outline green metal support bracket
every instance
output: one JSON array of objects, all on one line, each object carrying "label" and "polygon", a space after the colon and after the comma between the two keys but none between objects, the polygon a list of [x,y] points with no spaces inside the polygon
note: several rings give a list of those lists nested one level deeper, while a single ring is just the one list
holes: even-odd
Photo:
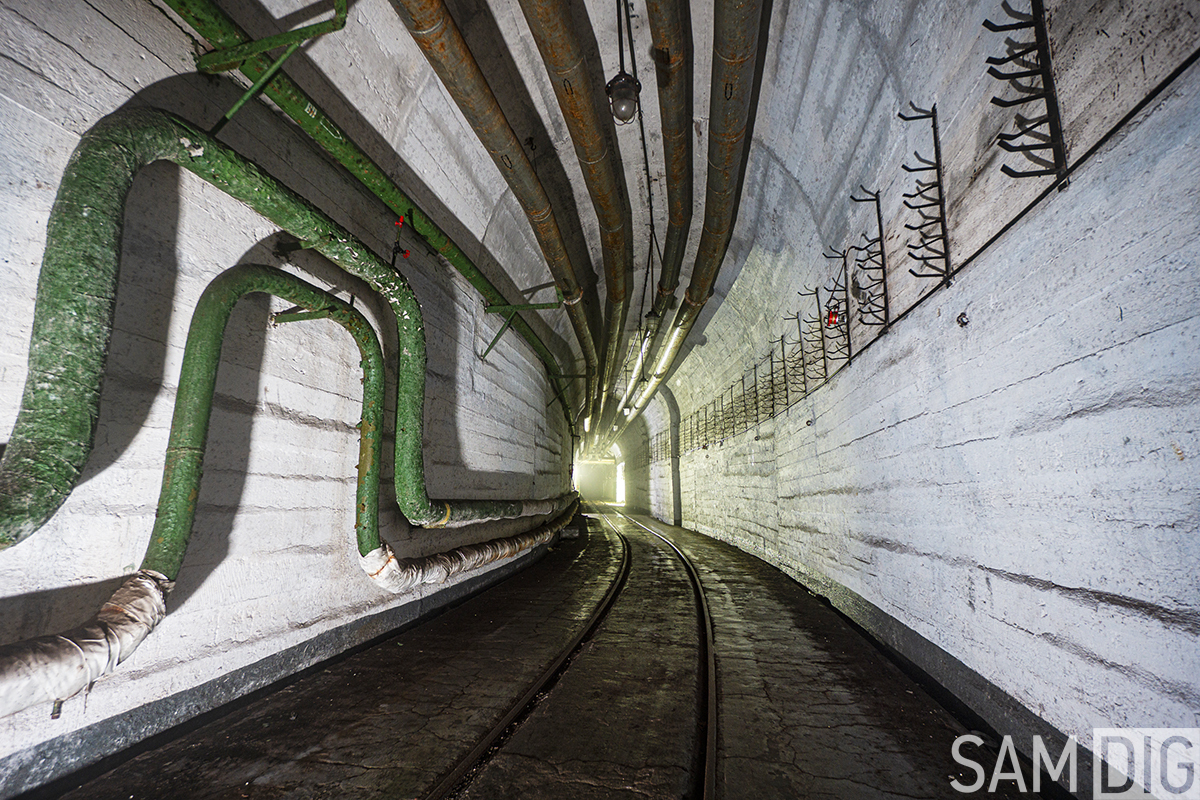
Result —
[{"label": "green metal support bracket", "polygon": [[555,394],[550,401],[546,403],[546,408],[548,408],[561,398],[566,389],[570,384],[564,384]]},{"label": "green metal support bracket", "polygon": [[248,101],[260,94],[266,85],[277,73],[284,63],[300,46],[302,42],[298,41],[291,44],[279,58],[275,61],[210,130],[210,135],[216,135]]},{"label": "green metal support bracket", "polygon": [[309,39],[340,30],[344,27],[347,16],[347,0],[334,0],[335,15],[332,19],[261,39],[207,53],[197,59],[197,69],[203,73],[213,74],[239,68],[247,59],[284,45],[291,45],[288,54]]},{"label": "green metal support bracket", "polygon": [[513,322],[516,317],[516,312],[515,310],[510,313],[505,322],[481,356],[481,360],[485,361],[487,356],[492,350]]},{"label": "green metal support bracket", "polygon": [[561,290],[555,287],[556,295],[556,301],[543,303],[511,304],[490,304],[485,307],[486,313],[500,313],[513,312],[525,310],[545,310],[557,308],[561,306],[564,299]]},{"label": "green metal support bracket", "polygon": [[296,311],[290,310],[273,314],[271,320],[273,324],[312,320],[329,318],[331,314],[332,309],[326,308],[324,309],[309,311]]},{"label": "green metal support bracket", "polygon": [[[529,310],[545,310],[558,308],[562,305],[564,298],[561,289],[555,286],[556,301],[544,303],[510,304],[489,304],[485,306],[485,313],[502,313],[507,314],[506,321],[492,340],[481,356],[481,360],[485,360],[500,339],[517,317],[518,312]],[[566,387],[558,388],[558,394],[562,394]],[[548,374],[552,376],[555,374],[548,370]]]}]

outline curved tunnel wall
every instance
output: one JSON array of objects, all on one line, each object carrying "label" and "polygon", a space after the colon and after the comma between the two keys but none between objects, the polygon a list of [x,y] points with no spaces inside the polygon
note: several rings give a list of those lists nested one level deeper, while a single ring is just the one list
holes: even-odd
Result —
[{"label": "curved tunnel wall", "polygon": [[[269,327],[268,314],[287,305],[255,295],[237,305],[224,346],[194,535],[162,626],[115,673],[66,703],[55,720],[48,704],[7,717],[0,729],[1,797],[29,788],[420,616],[507,567],[394,597],[381,591],[363,575],[352,543],[361,376],[355,344],[335,325],[318,321]],[[88,618],[141,559],[150,535],[187,324],[199,294],[220,271],[237,262],[281,263],[273,224],[184,171],[159,163],[138,174],[126,213],[117,315],[102,398],[96,448],[79,486],[47,525],[0,557],[0,644],[65,630]],[[15,5],[0,4],[3,88],[0,92],[0,228],[6,232],[0,286],[8,311],[0,332],[0,430],[10,431],[20,399],[46,221],[64,167],[82,132],[123,103],[162,106],[202,125],[212,123],[240,96],[240,86],[193,75],[193,40],[156,7],[115,4]],[[569,488],[570,439],[539,360],[529,347],[508,333],[482,363],[478,357],[502,323],[464,279],[411,242],[411,256],[399,262],[425,310],[429,355],[425,423],[428,485],[446,497],[501,499],[556,496]],[[390,254],[396,218],[261,103],[249,103],[220,134],[224,141],[336,218],[379,254]],[[401,556],[422,555],[529,529],[531,520],[514,520],[432,532],[411,530],[386,496],[381,517],[386,536]],[[303,250],[290,256],[290,269],[345,299],[352,296],[380,333],[388,358],[397,357],[389,308],[365,284]],[[504,219],[504,196],[497,175],[479,175],[475,192],[449,198],[481,239],[496,237],[487,214]],[[531,238],[515,227],[489,258],[528,264]],[[413,160],[433,171],[468,171],[478,166],[463,154]],[[439,88],[416,80],[412,90],[440,109]],[[412,127],[429,124],[428,111],[409,101]],[[413,148],[427,143],[416,133],[407,138]]]},{"label": "curved tunnel wall", "polygon": [[[1066,190],[1040,197],[1049,179],[1008,179],[994,141],[1014,117],[988,100],[1011,89],[987,76],[985,59],[1003,52],[1003,37],[981,29],[987,16],[1004,21],[1001,2],[774,2],[759,109],[738,224],[696,346],[669,380],[683,425],[792,329],[798,291],[828,281],[825,247],[845,248],[873,229],[873,210],[848,198],[861,184],[880,193],[894,309],[906,309],[931,282],[907,276],[904,195],[914,179],[901,168],[914,150],[930,155],[929,124],[896,119],[909,102],[939,105],[953,264],[972,263],[823,387],[757,429],[679,455],[678,476],[657,453],[674,417],[651,403],[639,454],[622,442],[632,503],[669,520],[678,494],[684,524],[738,544],[796,576],[970,700],[992,689],[1009,701],[981,709],[1000,730],[1026,730],[1040,719],[1088,744],[1092,725],[1193,725],[1197,698],[1197,394],[1197,127],[1200,78],[1192,65],[1096,152],[1091,149],[1198,48],[1200,36],[1176,3],[1049,3],[1051,39],[1070,163],[1083,159]],[[161,628],[120,670],[47,722],[48,708],[32,709],[0,725],[0,766],[34,784],[190,713],[255,687],[428,608],[437,598],[388,598],[366,585],[352,556],[357,353],[337,328],[305,325],[265,332],[266,303],[249,301],[236,311],[222,372],[197,540]],[[121,293],[97,449],[85,480],[50,525],[0,558],[0,641],[67,628],[92,612],[145,550],[188,311],[209,279],[237,260],[273,262],[274,228],[193,177],[159,164],[138,178],[127,217]],[[160,106],[202,123],[215,121],[241,94],[229,81],[192,76],[193,38],[156,5],[93,0],[88,3],[0,3],[0,229],[6,230],[0,284],[10,312],[0,330],[0,430],[8,430],[18,403],[45,218],[67,158],[83,130],[126,101]],[[474,139],[385,1],[363,0],[353,5],[346,32],[307,46],[287,67],[482,265],[511,270],[510,292],[546,282],[532,237],[493,164],[462,145]],[[449,497],[553,496],[566,487],[569,444],[533,354],[506,336],[483,366],[476,355],[500,326],[465,282],[416,247],[406,266],[429,324],[427,480]],[[261,103],[248,103],[221,138],[326,210],[381,254],[390,252],[394,218]],[[397,536],[413,554],[502,533],[502,525],[429,537]],[[336,292],[360,287],[319,259],[299,253],[296,264]],[[565,365],[571,362],[570,332],[561,314],[538,325]],[[577,165],[567,158],[555,183],[583,205]],[[594,223],[585,215],[570,245],[596,259]],[[247,3],[242,23],[256,36],[270,31],[269,11]],[[695,24],[698,84],[707,85],[706,24]],[[564,132],[538,133],[539,154]],[[369,317],[387,310],[361,293]],[[854,322],[856,342],[874,335]],[[693,3],[696,21],[712,10]]]},{"label": "curved tunnel wall", "polygon": [[[1200,699],[1200,605],[1196,454],[1200,364],[1200,231],[1194,211],[1200,178],[1200,68],[1194,64],[1200,27],[1171,2],[1128,10],[1049,2],[1049,28],[1069,163],[1080,162],[1065,190],[1045,192],[1053,177],[1010,178],[1000,165],[1029,169],[1029,163],[994,146],[997,133],[1012,131],[1013,112],[988,101],[1014,97],[1007,83],[988,76],[986,57],[1004,54],[1004,36],[983,29],[984,18],[1010,23],[998,3],[805,3],[780,0],[774,4],[771,42],[739,221],[725,266],[741,274],[693,350],[670,379],[686,427],[786,335],[794,342],[800,290],[825,286],[839,262],[821,256],[875,234],[874,209],[849,197],[880,191],[893,317],[939,282],[910,276],[905,224],[921,223],[901,201],[914,187],[912,151],[933,157],[930,122],[897,119],[910,103],[938,107],[952,266],[967,267],[831,379],[777,417],[680,457],[683,523],[780,565],[954,691],[1026,751],[1032,734],[1054,727],[1090,747],[1093,726],[1194,726]],[[850,332],[858,347],[878,334],[855,319]],[[668,494],[654,493],[654,514],[669,520]],[[1168,78],[1161,93],[1123,123]],[[650,470],[666,474],[660,455]]]}]

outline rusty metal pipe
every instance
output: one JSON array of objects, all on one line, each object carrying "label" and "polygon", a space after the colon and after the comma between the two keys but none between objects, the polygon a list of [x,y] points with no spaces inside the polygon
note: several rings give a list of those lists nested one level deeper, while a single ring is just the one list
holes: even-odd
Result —
[{"label": "rusty metal pipe", "polygon": [[[662,341],[659,335],[662,323],[673,306],[692,218],[693,198],[693,148],[691,134],[693,115],[693,51],[690,27],[685,16],[686,8],[680,0],[646,0],[652,39],[652,55],[655,63],[662,130],[667,193],[668,223],[658,287],[646,325],[633,374],[641,376],[644,363],[655,363]],[[618,410],[625,408],[634,394],[636,383],[632,380],[618,406]]]},{"label": "rusty metal pipe", "polygon": [[595,405],[598,357],[582,299],[583,294],[547,194],[460,31],[441,0],[392,0],[392,4],[425,56],[493,160],[526,213],[555,282],[564,295],[567,312],[580,344],[585,361],[586,389],[583,419],[591,418]]},{"label": "rusty metal pipe", "polygon": [[709,146],[704,225],[690,283],[645,387],[634,401],[633,410],[609,441],[617,440],[644,409],[669,372],[701,310],[711,295],[716,278],[729,244],[738,206],[738,185],[749,146],[746,135],[750,123],[762,12],[762,0],[717,0],[714,10],[713,69],[710,93]]},{"label": "rusty metal pipe", "polygon": [[649,338],[654,339],[661,320],[665,315],[676,290],[692,217],[693,197],[693,149],[691,135],[693,112],[693,51],[690,30],[684,18],[684,9],[680,0],[647,0],[662,125],[668,212],[668,227],[662,259],[662,270],[653,307],[655,314],[648,321],[653,330]]},{"label": "rusty metal pipe", "polygon": [[598,95],[567,3],[562,0],[520,0],[520,5],[547,70],[570,135],[598,221],[605,269],[607,301],[602,370],[596,418],[602,421],[625,351],[625,324],[628,312],[627,288],[632,278],[633,263],[631,209],[624,175],[617,170],[606,136],[612,122],[596,110],[606,106]]}]

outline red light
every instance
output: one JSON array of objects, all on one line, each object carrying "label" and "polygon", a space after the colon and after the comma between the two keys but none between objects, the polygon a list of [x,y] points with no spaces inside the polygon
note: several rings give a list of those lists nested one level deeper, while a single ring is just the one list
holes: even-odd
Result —
[{"label": "red light", "polygon": [[839,317],[838,308],[827,308],[827,316],[826,327],[834,327],[838,325]]}]

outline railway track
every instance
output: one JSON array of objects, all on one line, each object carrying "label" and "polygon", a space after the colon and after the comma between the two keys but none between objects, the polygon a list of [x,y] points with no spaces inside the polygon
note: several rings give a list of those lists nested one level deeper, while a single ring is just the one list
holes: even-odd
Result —
[{"label": "railway track", "polygon": [[[873,797],[890,800],[958,797],[949,780],[970,784],[973,774],[949,757],[954,740],[968,731],[840,616],[770,565],[717,540],[610,508],[591,510],[588,537],[562,542],[526,570],[436,616],[235,703],[138,751],[37,790],[29,798],[87,800],[324,797],[368,800],[379,797],[484,799],[651,798]],[[992,797],[1019,796],[1003,783]]]},{"label": "railway track", "polygon": [[579,653],[585,642],[591,639],[624,589],[631,566],[631,555],[628,541],[621,533],[617,532],[623,551],[621,568],[604,596],[592,613],[587,624],[562,650],[560,654],[534,682],[503,718],[468,751],[456,766],[436,783],[426,796],[426,800],[435,800],[460,794],[469,783],[474,773],[478,772],[504,744],[509,736],[525,719],[544,695],[551,690]]},{"label": "railway track", "polygon": [[697,621],[704,643],[704,660],[706,689],[703,700],[703,711],[704,723],[703,738],[705,743],[702,796],[705,800],[715,797],[718,719],[717,713],[718,703],[716,652],[713,635],[713,620],[705,592],[694,562],[671,540],[622,512],[616,511],[621,517],[663,541],[675,552],[689,573],[699,612]]},{"label": "railway track", "polygon": [[[656,786],[670,795],[708,800],[716,795],[717,687],[711,616],[696,566],[676,544],[658,532],[611,508],[597,514],[622,543],[625,564],[585,629],[502,720],[428,795],[427,799],[510,796],[564,797],[565,784],[607,780],[605,775],[571,774],[584,752],[595,745],[594,731],[604,731],[609,738],[603,758],[620,763],[672,764]],[[694,618],[694,668],[684,680],[653,681],[658,663],[647,664],[644,677],[634,666],[621,679],[631,690],[648,692],[636,702],[641,708],[688,708],[695,723],[686,747],[622,730],[623,717],[614,721],[593,715],[604,710],[590,707],[586,698],[611,691],[612,670],[591,661],[608,658],[627,665],[640,661],[638,654],[667,634],[654,627],[663,622],[678,631],[690,627],[677,613],[689,604]],[[655,599],[628,593],[631,570],[646,585],[672,578],[685,584],[690,603],[668,603],[671,613],[656,614]],[[536,762],[551,764],[546,775],[528,776],[523,767]],[[674,717],[651,722],[672,729],[678,721]],[[658,554],[667,554],[679,567],[667,567]],[[619,794],[619,778],[606,786]],[[551,743],[548,753],[538,750],[538,743]],[[576,673],[573,687],[567,687],[568,673]],[[508,754],[512,742],[517,754]],[[666,745],[652,752],[655,743]],[[565,741],[574,735],[580,742]]]}]

